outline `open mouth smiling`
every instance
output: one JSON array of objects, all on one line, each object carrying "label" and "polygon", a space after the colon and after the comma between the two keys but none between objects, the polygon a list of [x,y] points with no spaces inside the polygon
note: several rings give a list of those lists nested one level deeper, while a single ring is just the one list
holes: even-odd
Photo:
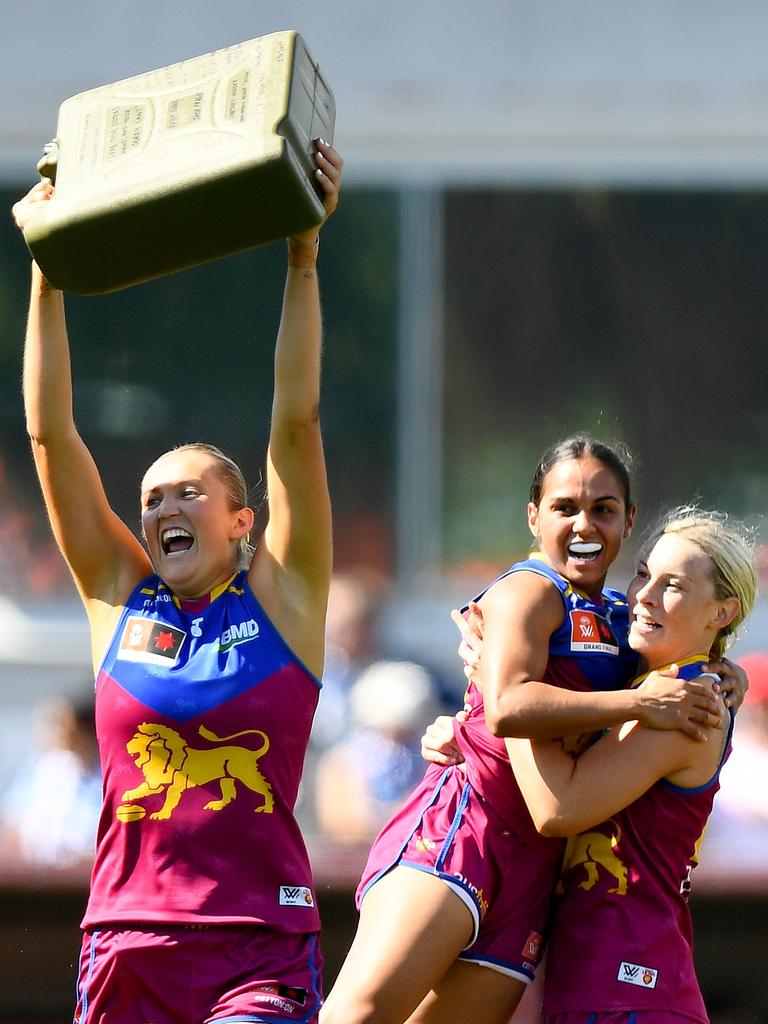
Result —
[{"label": "open mouth smiling", "polygon": [[161,546],[165,555],[169,555],[189,550],[194,542],[194,539],[190,533],[182,528],[174,527],[162,531],[161,538]]},{"label": "open mouth smiling", "polygon": [[644,616],[633,615],[632,628],[644,633],[649,633],[660,628],[660,624]]},{"label": "open mouth smiling", "polygon": [[581,561],[591,561],[597,559],[602,552],[603,548],[602,544],[595,542],[575,542],[568,546],[568,552],[569,556]]}]

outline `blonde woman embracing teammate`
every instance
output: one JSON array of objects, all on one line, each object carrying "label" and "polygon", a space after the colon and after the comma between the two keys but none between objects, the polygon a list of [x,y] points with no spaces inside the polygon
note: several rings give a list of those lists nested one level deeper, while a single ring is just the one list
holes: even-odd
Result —
[{"label": "blonde woman embracing teammate", "polygon": [[[720,701],[721,727],[707,732],[705,742],[697,742],[680,732],[654,732],[636,721],[611,730],[575,759],[553,740],[507,740],[513,770],[539,833],[549,837],[569,836],[554,909],[543,990],[543,1007],[547,1024],[680,1024],[709,1021],[695,973],[691,915],[687,904],[699,846],[719,785],[720,768],[730,753],[734,711]],[[752,610],[757,594],[757,571],[748,532],[721,514],[684,507],[671,513],[645,546],[628,593],[631,612],[629,640],[644,670],[632,684],[642,690],[651,670],[670,670],[682,678],[692,678],[721,659],[736,631]],[[481,617],[476,615],[461,648],[479,682],[482,678]],[[438,745],[440,730],[449,750],[452,738],[442,721],[431,728],[429,744]],[[722,689],[713,675],[714,692]]]},{"label": "blonde woman embracing teammate", "polygon": [[484,618],[481,684],[471,683],[467,697],[468,716],[449,733],[459,752],[438,753],[423,781],[375,841],[358,892],[361,919],[352,948],[321,1014],[322,1024],[443,1024],[447,1020],[471,1020],[479,1024],[506,1024],[533,975],[538,961],[564,845],[562,838],[539,835],[509,764],[504,736],[575,737],[639,718],[648,728],[679,730],[700,743],[707,727],[721,724],[719,705],[706,680],[679,680],[655,674],[641,690],[625,689],[636,672],[637,656],[628,644],[629,610],[625,594],[605,587],[606,574],[635,523],[627,464],[620,451],[589,436],[576,435],[548,449],[534,472],[527,517],[538,548],[533,556],[515,564],[477,598]]}]

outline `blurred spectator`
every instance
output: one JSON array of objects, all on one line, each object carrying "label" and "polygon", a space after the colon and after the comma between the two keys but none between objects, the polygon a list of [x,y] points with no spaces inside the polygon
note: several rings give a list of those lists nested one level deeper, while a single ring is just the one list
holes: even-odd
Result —
[{"label": "blurred spectator", "polygon": [[40,710],[40,749],[19,768],[0,802],[0,835],[6,853],[31,866],[68,867],[92,858],[101,803],[101,784],[92,699],[77,703],[61,698],[46,703]]},{"label": "blurred spectator", "polygon": [[38,510],[34,511],[25,494],[11,484],[6,462],[0,453],[0,592],[16,598],[25,596],[44,597],[71,588],[71,579],[65,563],[52,539],[46,516]]},{"label": "blurred spectator", "polygon": [[731,867],[764,868],[768,860],[768,727],[768,651],[747,653],[738,660],[749,676],[749,689],[745,700],[737,715],[733,751],[721,774],[721,786],[706,835],[702,859],[726,863]]},{"label": "blurred spectator", "polygon": [[756,546],[755,553],[760,584],[760,588],[763,593],[768,592],[768,545],[763,544]]},{"label": "blurred spectator", "polygon": [[322,689],[312,731],[312,745],[323,750],[339,740],[346,732],[349,721],[349,698],[351,687],[361,672],[375,657],[375,626],[385,585],[381,577],[363,570],[334,574],[331,582],[326,623],[326,657]]},{"label": "blurred spectator", "polygon": [[345,738],[325,752],[318,765],[316,776],[316,813],[319,826],[328,837],[340,842],[357,842],[371,840],[423,774],[425,767],[420,755],[420,738],[424,728],[440,710],[439,698],[431,674],[415,662],[378,661],[364,671],[350,690],[350,731]]}]

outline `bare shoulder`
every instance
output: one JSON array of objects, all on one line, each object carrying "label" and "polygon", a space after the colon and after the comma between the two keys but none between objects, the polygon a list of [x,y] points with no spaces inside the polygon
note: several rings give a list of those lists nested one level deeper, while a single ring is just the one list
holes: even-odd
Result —
[{"label": "bare shoulder", "polygon": [[707,784],[718,771],[729,736],[730,722],[729,711],[721,700],[719,728],[708,728],[703,740],[697,741],[677,731],[670,734],[680,738],[679,749],[686,762],[681,768],[668,774],[665,779],[674,785],[686,788],[694,788]]},{"label": "bare shoulder", "polygon": [[498,615],[506,617],[507,621],[518,619],[523,620],[531,615],[542,616],[552,633],[563,618],[563,603],[561,595],[552,581],[537,573],[526,571],[517,571],[508,574],[491,585],[479,602],[485,617]]},{"label": "bare shoulder", "polygon": [[328,596],[327,587],[320,593],[309,584],[304,574],[283,567],[270,553],[264,545],[260,545],[254,554],[248,573],[248,582],[254,594],[272,623],[291,649],[318,678],[322,674],[324,654],[325,620]]},{"label": "bare shoulder", "polygon": [[705,740],[696,740],[679,730],[661,730],[648,728],[633,720],[611,730],[582,756],[597,766],[601,762],[617,771],[618,776],[625,773],[631,776],[641,773],[647,776],[647,785],[662,779],[682,788],[693,788],[706,784],[717,771],[728,736],[728,711],[723,707],[724,717],[721,717],[721,728],[708,729]]},{"label": "bare shoulder", "polygon": [[547,578],[531,572],[514,572],[494,583],[479,602],[483,616],[483,667],[478,683],[486,699],[486,718],[492,728],[497,714],[505,713],[502,708],[506,696],[518,683],[541,679],[548,661],[550,639],[563,621],[564,608],[561,596],[556,586]]}]

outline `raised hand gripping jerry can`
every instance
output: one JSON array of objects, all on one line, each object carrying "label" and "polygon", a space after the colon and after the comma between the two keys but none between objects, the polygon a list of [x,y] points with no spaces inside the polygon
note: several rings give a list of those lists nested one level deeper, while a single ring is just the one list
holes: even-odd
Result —
[{"label": "raised hand gripping jerry can", "polygon": [[289,30],[267,35],[164,68],[73,96],[61,105],[56,140],[39,166],[42,175],[56,181],[55,195],[25,231],[26,243],[51,285],[82,294],[109,292],[299,232],[321,222],[324,211],[315,177],[313,139],[332,142],[335,118],[334,96],[300,35]]}]

